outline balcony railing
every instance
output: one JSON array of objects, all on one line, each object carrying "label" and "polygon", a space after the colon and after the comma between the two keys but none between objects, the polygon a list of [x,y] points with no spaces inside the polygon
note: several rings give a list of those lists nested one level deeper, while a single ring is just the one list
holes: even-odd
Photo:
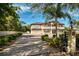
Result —
[{"label": "balcony railing", "polygon": [[[46,29],[56,29],[55,27],[49,27],[51,26],[47,27],[41,27],[43,28],[39,27],[32,27],[32,29],[43,29],[41,28]],[[57,27],[57,29],[65,29],[64,28],[64,27]]]},{"label": "balcony railing", "polygon": [[37,26],[39,27],[32,27],[30,28],[35,28],[40,29],[42,27]]},{"label": "balcony railing", "polygon": [[64,29],[64,27],[58,27],[58,29]]},{"label": "balcony railing", "polygon": [[[55,27],[42,27],[45,29],[56,29]],[[57,27],[57,29],[65,29],[64,28],[64,27]]]},{"label": "balcony railing", "polygon": [[43,29],[51,29],[51,27],[43,27]]}]

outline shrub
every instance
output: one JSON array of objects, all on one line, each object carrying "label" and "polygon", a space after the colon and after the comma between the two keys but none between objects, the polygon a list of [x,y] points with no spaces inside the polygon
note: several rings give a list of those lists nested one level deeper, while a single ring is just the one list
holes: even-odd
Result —
[{"label": "shrub", "polygon": [[56,38],[51,38],[49,42],[48,42],[50,46],[55,46],[56,47],[60,45],[61,43],[61,42],[60,38],[58,38],[54,37]]},{"label": "shrub", "polygon": [[42,41],[49,41],[49,38],[47,34],[45,35],[44,35],[41,37]]},{"label": "shrub", "polygon": [[46,41],[50,46],[56,46],[54,47],[60,46],[61,42],[60,38],[55,37],[51,38],[49,38],[47,34],[45,35],[44,35],[41,37],[42,41]]},{"label": "shrub", "polygon": [[13,38],[10,34],[10,36],[7,36],[7,41],[10,42],[14,39]]},{"label": "shrub", "polygon": [[6,36],[4,37],[5,43],[6,45],[8,41],[9,42],[10,39]]},{"label": "shrub", "polygon": [[0,45],[2,46],[6,44],[5,38],[1,38],[3,39],[0,39]]},{"label": "shrub", "polygon": [[7,43],[13,41],[11,40],[16,40],[16,38],[20,36],[21,34],[22,36],[22,33],[19,33],[15,34],[9,35],[1,37],[0,38],[0,46],[3,46],[7,44]]},{"label": "shrub", "polygon": [[13,40],[15,40],[17,36],[18,35],[12,35],[11,38]]},{"label": "shrub", "polygon": [[21,33],[17,33],[17,36],[21,36],[23,34]]}]

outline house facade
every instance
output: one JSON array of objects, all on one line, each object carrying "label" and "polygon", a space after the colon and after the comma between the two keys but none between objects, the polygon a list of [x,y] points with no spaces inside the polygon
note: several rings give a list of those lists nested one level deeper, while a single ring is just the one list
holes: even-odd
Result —
[{"label": "house facade", "polygon": [[[55,23],[56,25],[55,21],[51,21],[53,22],[43,23],[35,23],[31,24],[31,34],[38,34],[40,35],[49,34],[47,35],[51,34],[55,35],[56,34],[56,30],[55,25],[56,27]],[[58,25],[57,29],[59,34],[62,34],[64,29],[64,24],[58,22],[57,25]]]}]

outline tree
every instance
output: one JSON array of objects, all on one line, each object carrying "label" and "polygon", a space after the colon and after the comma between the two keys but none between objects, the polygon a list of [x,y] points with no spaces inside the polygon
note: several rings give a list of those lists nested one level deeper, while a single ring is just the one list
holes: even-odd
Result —
[{"label": "tree", "polygon": [[59,37],[57,26],[58,26],[58,20],[56,19],[61,18],[67,16],[62,10],[62,4],[60,3],[55,4],[57,3],[51,3],[49,4],[35,4],[31,5],[34,6],[32,8],[37,10],[38,8],[40,10],[41,9],[45,16],[49,19],[50,19],[54,18],[55,20],[56,33],[56,37]]},{"label": "tree", "polygon": [[7,30],[11,30],[16,31],[20,29],[21,25],[19,19],[19,15],[15,12],[20,9],[18,8],[20,7],[13,6],[13,4],[11,3],[1,3],[0,6],[0,31],[1,31],[5,30],[3,31]]},{"label": "tree", "polygon": [[29,31],[30,33],[30,26],[29,26],[25,25],[27,26],[22,26],[22,31],[25,32]]},{"label": "tree", "polygon": [[[69,22],[70,26],[69,25],[70,28],[68,42],[68,53],[74,55],[74,54],[76,47],[76,41],[74,40],[76,40],[75,36],[75,32],[73,36],[74,29],[73,31],[73,27],[74,23],[73,25],[73,19],[71,15],[70,16],[69,12],[73,13],[72,12],[77,10],[75,9],[79,9],[79,4],[75,3],[77,4],[69,3],[71,4],[64,3],[60,4],[60,3],[56,4],[37,4],[33,6],[35,7],[39,7],[38,10],[40,7],[40,5],[42,10],[43,8],[43,12],[48,15],[49,15],[50,18],[54,17],[56,22],[57,22],[57,17],[58,18],[65,17],[69,18]],[[56,30],[57,30],[57,23],[56,24]],[[56,31],[56,35],[57,35],[57,31]],[[66,10],[68,11],[65,11]],[[63,13],[63,11],[64,11],[64,12]]]},{"label": "tree", "polygon": [[79,20],[75,20],[74,23],[76,29],[79,29]]},{"label": "tree", "polygon": [[[78,3],[74,4],[72,3],[68,3],[70,4],[63,4],[65,10],[66,9],[68,10],[66,12],[68,15],[70,26],[69,25],[70,28],[68,41],[68,49],[67,49],[69,54],[72,55],[74,55],[76,48],[76,34],[73,28],[75,27],[73,27],[74,25],[74,21],[72,15],[71,15],[67,12],[72,12],[70,13],[77,11],[75,10],[79,10],[79,4]],[[75,16],[76,16],[76,15],[75,14]]]}]

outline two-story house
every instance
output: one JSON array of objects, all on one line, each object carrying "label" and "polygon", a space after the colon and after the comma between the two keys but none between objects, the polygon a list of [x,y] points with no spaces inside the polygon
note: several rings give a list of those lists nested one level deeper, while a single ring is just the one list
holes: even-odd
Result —
[{"label": "two-story house", "polygon": [[[55,28],[56,24],[55,21],[51,21],[53,22],[43,23],[38,22],[36,23],[32,23],[31,26],[31,34],[42,34],[40,35],[47,34],[51,34],[55,35],[56,33],[56,26]],[[64,29],[64,24],[58,22],[57,25],[58,26],[57,29],[59,34],[62,34]]]}]

